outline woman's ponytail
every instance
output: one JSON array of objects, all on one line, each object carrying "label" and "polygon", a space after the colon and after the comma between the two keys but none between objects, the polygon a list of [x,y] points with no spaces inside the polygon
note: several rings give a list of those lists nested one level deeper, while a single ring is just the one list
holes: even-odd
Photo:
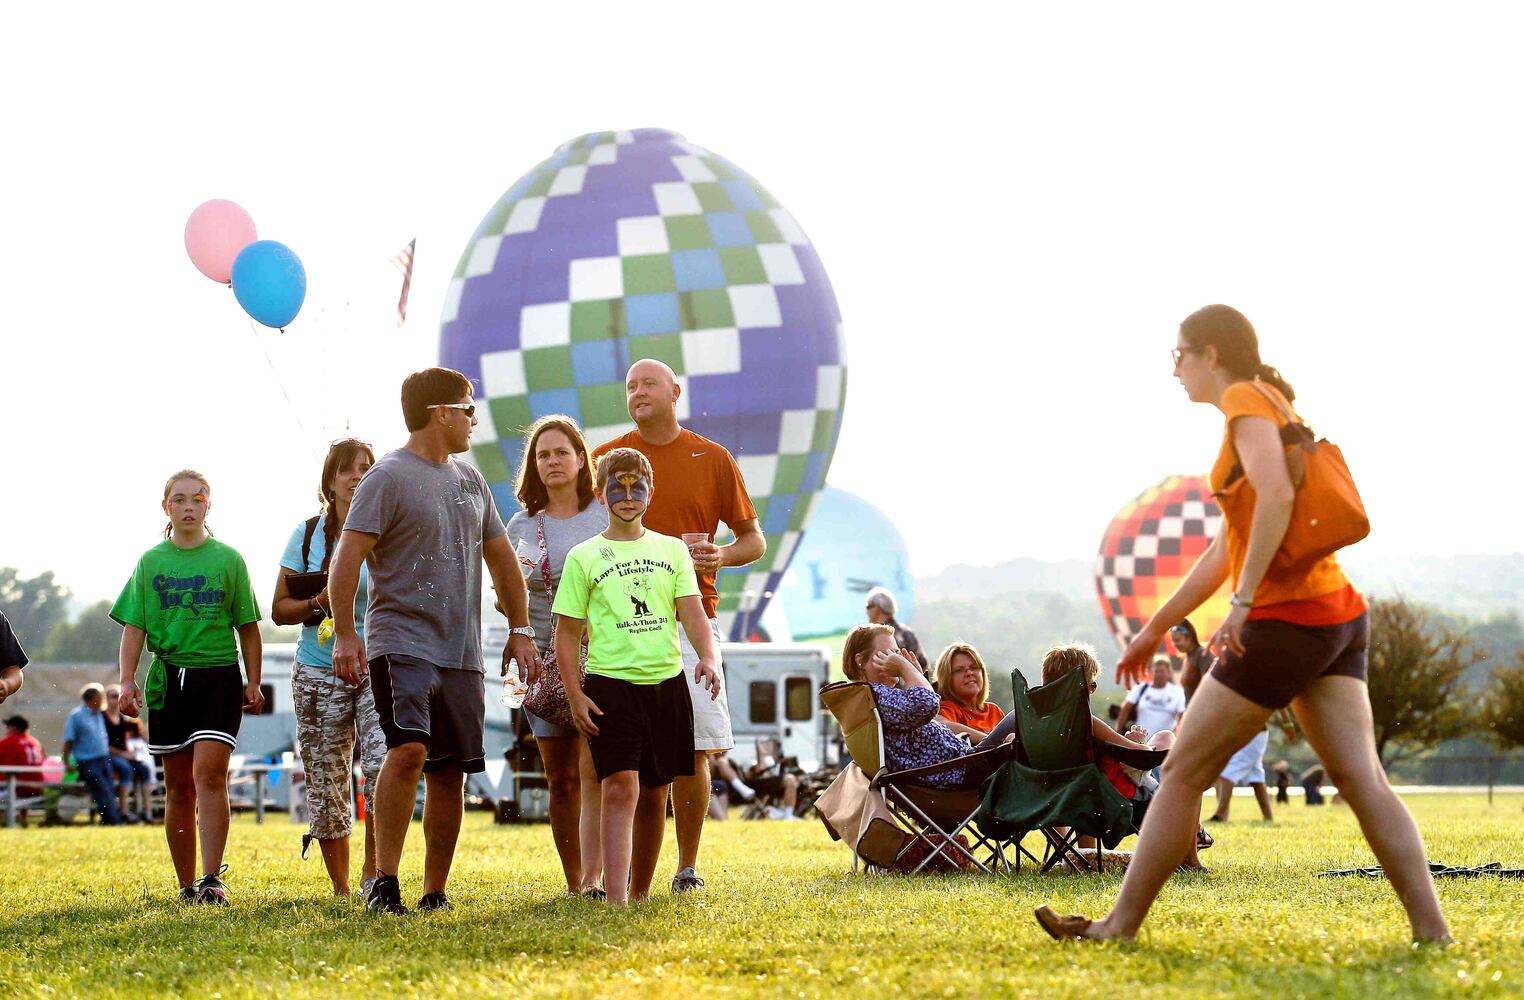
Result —
[{"label": "woman's ponytail", "polygon": [[1238,310],[1223,304],[1213,304],[1201,308],[1182,321],[1179,331],[1185,342],[1198,350],[1210,346],[1215,348],[1218,362],[1233,379],[1259,379],[1277,389],[1289,404],[1295,397],[1291,386],[1274,367],[1263,363],[1260,358],[1257,334],[1248,319]]},{"label": "woman's ponytail", "polygon": [[1295,394],[1291,386],[1278,371],[1275,367],[1261,363],[1255,373],[1256,377],[1274,387],[1289,402],[1295,401]]}]

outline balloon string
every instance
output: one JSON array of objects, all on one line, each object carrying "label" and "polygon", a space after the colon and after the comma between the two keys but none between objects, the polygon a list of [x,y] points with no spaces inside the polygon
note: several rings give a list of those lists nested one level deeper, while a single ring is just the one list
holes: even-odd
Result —
[{"label": "balloon string", "polygon": [[314,461],[320,461],[320,457],[312,443],[311,437],[306,430],[298,410],[289,394],[277,369],[252,320],[248,320],[250,329],[264,356],[271,371],[272,375],[286,402],[304,442],[309,449]]}]

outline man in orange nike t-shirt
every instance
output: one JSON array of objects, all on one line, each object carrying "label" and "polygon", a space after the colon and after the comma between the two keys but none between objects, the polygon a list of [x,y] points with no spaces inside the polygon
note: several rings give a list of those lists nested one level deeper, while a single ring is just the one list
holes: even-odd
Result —
[{"label": "man in orange nike t-shirt", "polygon": [[[637,429],[595,448],[592,461],[618,446],[636,449],[649,458],[654,474],[654,493],[644,523],[648,529],[675,537],[692,532],[705,532],[710,541],[690,545],[704,607],[718,644],[716,572],[723,567],[751,565],[765,553],[765,538],[736,461],[726,448],[678,425],[676,403],[682,391],[671,368],[656,360],[642,359],[630,367],[626,382],[628,412]],[[734,748],[725,689],[715,699],[696,685],[689,690],[694,702],[695,766],[692,777],[676,776],[671,789],[679,852],[678,871],[672,886],[674,893],[703,887],[696,871],[697,856],[710,796],[709,755]],[[682,643],[685,671],[690,675],[698,657],[683,634]],[[722,548],[712,542],[722,521],[736,537]],[[723,686],[723,661],[718,667]]]}]

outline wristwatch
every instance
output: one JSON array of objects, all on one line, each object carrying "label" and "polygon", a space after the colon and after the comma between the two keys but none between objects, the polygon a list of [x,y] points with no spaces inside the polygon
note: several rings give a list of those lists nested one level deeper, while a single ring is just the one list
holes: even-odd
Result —
[{"label": "wristwatch", "polygon": [[1254,607],[1252,600],[1241,599],[1235,591],[1230,595],[1229,604],[1234,607],[1249,609]]},{"label": "wristwatch", "polygon": [[536,635],[534,628],[530,625],[516,627],[511,627],[509,631],[510,636],[517,635],[525,636],[531,640],[535,639]]}]

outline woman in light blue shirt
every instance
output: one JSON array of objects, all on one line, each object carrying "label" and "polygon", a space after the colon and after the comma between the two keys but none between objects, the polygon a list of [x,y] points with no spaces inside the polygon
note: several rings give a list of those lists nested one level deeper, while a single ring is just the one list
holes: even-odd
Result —
[{"label": "woman in light blue shirt", "polygon": [[[386,749],[368,674],[355,686],[335,676],[332,666],[332,640],[319,637],[320,624],[330,613],[326,583],[311,597],[298,598],[292,595],[292,574],[325,573],[358,484],[375,460],[369,444],[350,438],[333,443],[324,462],[320,482],[321,513],[295,526],[281,561],[272,612],[276,624],[303,624],[292,670],[292,684],[300,748],[306,776],[305,787],[310,829],[303,837],[303,855],[313,840],[317,840],[336,896],[351,895],[349,844],[352,824],[349,794],[354,747],[358,738],[366,792],[372,795]],[[361,888],[366,890],[375,873],[375,842],[370,823],[366,824]],[[362,632],[368,593],[367,572],[362,565],[355,605],[356,628]]]}]

